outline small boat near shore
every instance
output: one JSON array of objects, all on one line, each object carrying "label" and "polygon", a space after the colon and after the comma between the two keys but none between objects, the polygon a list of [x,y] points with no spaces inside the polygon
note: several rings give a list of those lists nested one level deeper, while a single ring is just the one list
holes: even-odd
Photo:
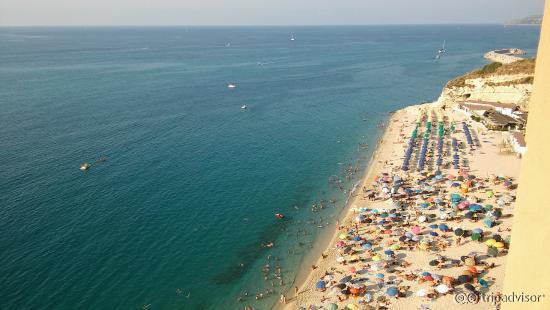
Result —
[{"label": "small boat near shore", "polygon": [[285,216],[284,215],[280,213],[276,213],[275,216],[277,219],[283,219]]},{"label": "small boat near shore", "polygon": [[247,110],[248,109],[247,105],[242,105],[241,108],[241,110]]},{"label": "small boat near shore", "polygon": [[233,89],[237,87],[237,85],[235,84],[230,83],[226,86],[230,89]]},{"label": "small boat near shore", "polygon": [[92,165],[86,162],[82,164],[81,164],[79,169],[82,171],[84,171],[88,170],[91,166]]}]

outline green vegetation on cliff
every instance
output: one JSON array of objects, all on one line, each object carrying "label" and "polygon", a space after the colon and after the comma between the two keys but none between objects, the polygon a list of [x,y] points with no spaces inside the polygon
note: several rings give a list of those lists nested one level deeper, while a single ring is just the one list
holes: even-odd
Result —
[{"label": "green vegetation on cliff", "polygon": [[[480,69],[468,73],[452,80],[447,83],[446,87],[450,88],[457,87],[466,87],[466,80],[478,78],[484,78],[492,76],[505,75],[512,75],[519,74],[534,75],[535,63],[535,58],[521,60],[509,64],[505,64],[494,62],[486,65]],[[494,83],[490,86],[502,86],[519,84],[532,83],[532,77],[527,77],[512,81],[500,83]]]}]

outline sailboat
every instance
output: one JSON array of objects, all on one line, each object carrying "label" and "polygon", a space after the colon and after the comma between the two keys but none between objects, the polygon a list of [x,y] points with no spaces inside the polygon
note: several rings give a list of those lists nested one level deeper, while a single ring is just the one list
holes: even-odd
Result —
[{"label": "sailboat", "polygon": [[438,53],[441,54],[446,53],[445,45],[446,41],[444,39],[443,43],[442,48],[438,50]]},{"label": "sailboat", "polygon": [[445,44],[446,42],[444,39],[443,44],[441,49],[438,49],[437,53],[435,58],[438,59],[440,59],[441,55],[446,54],[447,52],[445,48]]},{"label": "sailboat", "polygon": [[292,35],[290,40],[293,41],[295,41],[295,37]]}]

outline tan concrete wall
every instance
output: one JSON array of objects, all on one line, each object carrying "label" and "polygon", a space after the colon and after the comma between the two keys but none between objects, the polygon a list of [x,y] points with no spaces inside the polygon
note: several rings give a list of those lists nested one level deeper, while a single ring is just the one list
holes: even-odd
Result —
[{"label": "tan concrete wall", "polygon": [[526,139],[528,146],[527,152],[523,159],[519,182],[517,206],[515,210],[511,248],[507,261],[504,288],[504,294],[533,294],[544,295],[539,302],[509,302],[503,303],[503,309],[550,309],[550,1],[546,1],[545,11],[538,51],[533,90],[531,100]]}]

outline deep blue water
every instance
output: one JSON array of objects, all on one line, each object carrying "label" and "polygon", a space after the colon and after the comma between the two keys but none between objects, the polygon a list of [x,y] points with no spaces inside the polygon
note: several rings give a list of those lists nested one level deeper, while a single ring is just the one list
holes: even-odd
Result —
[{"label": "deep blue water", "polygon": [[[271,287],[271,280],[264,281],[260,269],[269,254],[281,258],[269,264],[283,266],[285,285],[291,284],[301,260],[321,230],[316,225],[330,223],[344,206],[346,195],[328,182],[332,175],[342,178],[348,163],[364,169],[373,149],[359,148],[359,142],[374,145],[381,132],[377,125],[387,119],[388,112],[415,103],[436,99],[447,80],[484,64],[482,53],[495,48],[518,47],[535,53],[539,31],[537,27],[468,26],[367,26],[363,27],[121,28],[0,28],[0,309],[138,309],[148,304],[148,309],[238,309],[248,304],[265,310],[278,295],[256,302],[252,296],[239,305],[235,299],[246,290],[251,295]],[[317,213],[311,213],[311,204],[334,197],[338,201]],[[436,62],[433,57],[445,38],[448,54]],[[80,172],[78,166],[85,161],[93,163],[90,171]],[[276,211],[288,215],[285,221],[277,221],[273,216]],[[360,173],[341,185],[348,190]],[[276,245],[270,250],[260,247],[271,240]],[[237,83],[237,89],[227,89],[227,83]],[[95,163],[100,156],[107,156],[106,162]],[[281,292],[284,288],[275,283],[274,291]]]}]

